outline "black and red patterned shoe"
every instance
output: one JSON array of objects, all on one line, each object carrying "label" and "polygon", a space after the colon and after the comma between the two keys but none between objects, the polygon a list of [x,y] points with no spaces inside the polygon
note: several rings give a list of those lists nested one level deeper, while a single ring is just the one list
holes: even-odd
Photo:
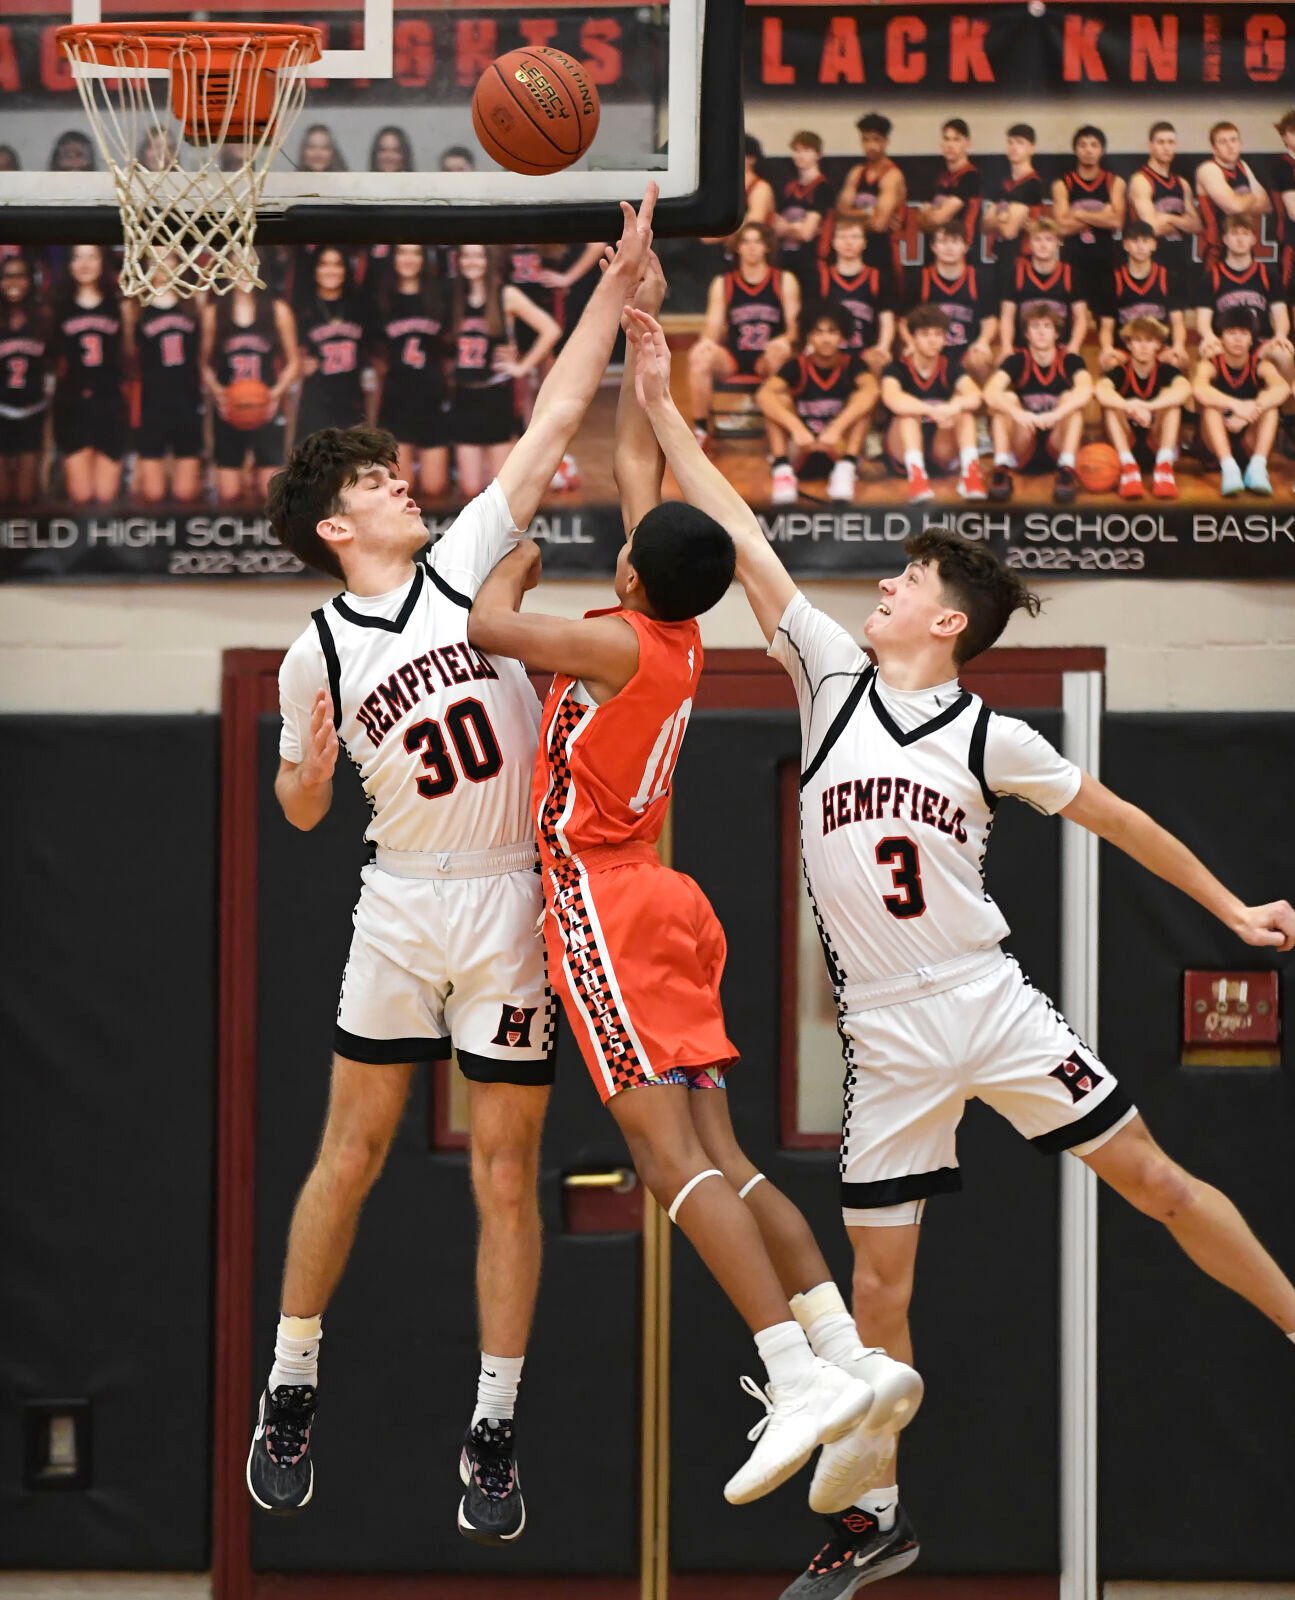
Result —
[{"label": "black and red patterned shoe", "polygon": [[826,1518],[832,1534],[804,1571],[784,1592],[780,1600],[847,1600],[863,1587],[905,1570],[917,1560],[920,1550],[913,1528],[902,1508],[897,1506],[895,1521],[889,1532],[881,1532],[876,1516],[857,1508]]},{"label": "black and red patterned shoe", "polygon": [[471,1428],[465,1438],[460,1460],[460,1478],[466,1489],[458,1511],[458,1529],[464,1537],[479,1543],[494,1544],[510,1542],[519,1537],[525,1526],[525,1509],[515,1457],[515,1435],[513,1419],[484,1418]]},{"label": "black and red patterned shoe", "polygon": [[313,1465],[310,1458],[311,1435],[316,1408],[316,1390],[310,1386],[281,1386],[272,1393],[262,1392],[259,1414],[247,1460],[246,1481],[253,1500],[266,1511],[280,1515],[291,1515],[303,1510],[313,1497]]}]

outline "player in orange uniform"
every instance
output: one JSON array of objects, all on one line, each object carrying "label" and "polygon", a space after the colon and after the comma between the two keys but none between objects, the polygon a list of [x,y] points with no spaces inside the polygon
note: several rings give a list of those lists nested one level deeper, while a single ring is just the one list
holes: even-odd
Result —
[{"label": "player in orange uniform", "polygon": [[[671,779],[703,667],[698,616],[724,595],[736,559],[730,537],[714,520],[683,503],[659,504],[663,460],[635,396],[632,351],[627,356],[617,420],[615,467],[628,537],[615,569],[616,606],[576,621],[518,612],[523,595],[538,579],[538,549],[530,544],[501,561],[479,591],[468,625],[474,645],[555,674],[543,711],[533,795],[544,884],[549,973],[598,1090],[624,1135],[642,1180],[682,1229],[751,1329],[770,1378],[766,1398],[748,1378],[743,1386],[766,1403],[768,1416],[750,1458],[725,1486],[726,1499],[741,1504],[767,1493],[797,1471],[820,1441],[828,1445],[811,1489],[811,1505],[846,1504],[867,1452],[863,1440],[908,1421],[921,1397],[921,1381],[911,1369],[863,1346],[803,1217],[746,1159],[735,1140],[722,1085],[738,1054],[727,1034],[718,993],[727,946],[715,914],[695,881],[662,865],[655,848],[668,807]],[[656,311],[665,285],[654,271],[636,303]]]}]

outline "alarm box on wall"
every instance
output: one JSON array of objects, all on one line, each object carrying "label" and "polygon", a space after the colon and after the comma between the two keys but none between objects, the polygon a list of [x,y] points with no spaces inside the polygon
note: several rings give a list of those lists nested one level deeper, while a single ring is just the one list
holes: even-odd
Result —
[{"label": "alarm box on wall", "polygon": [[1184,991],[1181,1058],[1184,1065],[1273,1067],[1280,1063],[1280,1002],[1279,975],[1274,971],[1227,972],[1190,970],[1184,973]]}]

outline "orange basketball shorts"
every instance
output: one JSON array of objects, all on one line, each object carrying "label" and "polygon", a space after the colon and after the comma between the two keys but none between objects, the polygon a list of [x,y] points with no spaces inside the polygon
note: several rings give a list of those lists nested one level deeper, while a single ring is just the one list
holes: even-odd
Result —
[{"label": "orange basketball shorts", "polygon": [[545,872],[545,933],[550,983],[560,998],[573,1033],[604,1103],[625,1088],[652,1083],[673,1067],[728,1067],[739,1058],[724,1026],[719,987],[726,959],[725,935],[705,895],[691,878],[667,868],[653,858],[586,871],[567,861]]}]

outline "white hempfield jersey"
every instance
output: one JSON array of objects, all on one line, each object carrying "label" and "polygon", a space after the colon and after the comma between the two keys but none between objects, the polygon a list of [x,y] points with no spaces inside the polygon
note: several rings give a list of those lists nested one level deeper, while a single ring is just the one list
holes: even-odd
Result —
[{"label": "white hempfield jersey", "polygon": [[485,656],[467,642],[469,608],[487,574],[520,537],[499,484],[494,481],[463,510],[436,544],[414,562],[412,576],[402,587],[379,596],[340,595],[312,615],[311,625],[292,644],[280,668],[281,757],[300,763],[309,741],[311,707],[321,686],[331,691],[339,740],[359,773],[372,813],[365,840],[386,849],[414,853],[467,853],[534,839],[529,807],[540,707],[522,666],[512,659]]},{"label": "white hempfield jersey", "polygon": [[795,684],[802,725],[801,831],[804,867],[834,990],[844,1010],[857,1010],[964,982],[968,958],[995,949],[1009,927],[983,885],[983,862],[998,798],[1013,794],[1049,814],[1062,809],[1078,791],[1082,773],[1026,723],[994,713],[955,681],[908,694],[886,686],[855,639],[798,592],[786,609],[769,652],[785,667]]}]

